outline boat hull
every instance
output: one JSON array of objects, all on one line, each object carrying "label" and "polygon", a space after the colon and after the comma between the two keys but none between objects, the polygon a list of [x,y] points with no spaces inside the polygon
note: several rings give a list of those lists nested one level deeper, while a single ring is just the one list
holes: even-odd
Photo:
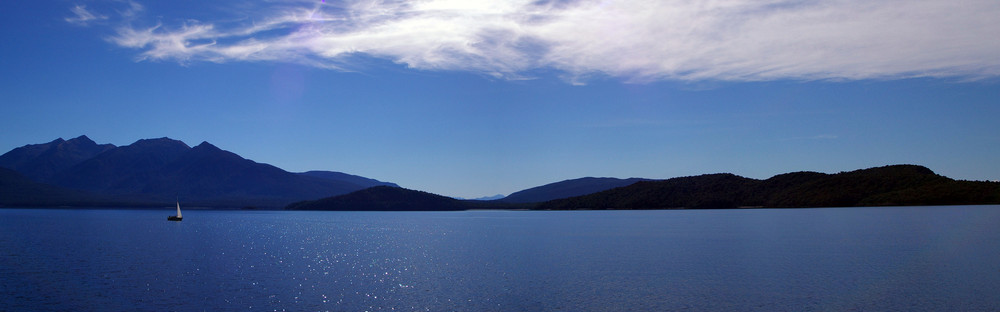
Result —
[{"label": "boat hull", "polygon": [[168,216],[167,220],[170,221],[182,221],[182,217],[172,216]]}]

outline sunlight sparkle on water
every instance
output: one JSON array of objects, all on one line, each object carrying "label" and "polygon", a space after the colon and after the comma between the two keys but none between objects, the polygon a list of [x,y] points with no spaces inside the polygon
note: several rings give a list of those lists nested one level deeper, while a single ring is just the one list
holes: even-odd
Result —
[{"label": "sunlight sparkle on water", "polygon": [[[557,212],[361,213],[205,211],[182,224],[165,225],[156,211],[65,211],[0,209],[0,237],[19,237],[12,233],[38,233],[0,243],[0,277],[42,273],[39,285],[22,282],[28,279],[8,279],[0,289],[0,305],[13,310],[42,310],[53,305],[76,311],[98,306],[121,311],[137,306],[151,310],[217,310],[237,306],[260,310],[350,310],[354,311],[421,310],[576,310],[599,311],[640,310],[997,310],[1000,265],[996,261],[1000,206],[721,211]],[[196,299],[178,306],[176,295]],[[72,286],[87,283],[98,286],[98,290]],[[188,272],[176,275],[154,274],[163,271]]]}]

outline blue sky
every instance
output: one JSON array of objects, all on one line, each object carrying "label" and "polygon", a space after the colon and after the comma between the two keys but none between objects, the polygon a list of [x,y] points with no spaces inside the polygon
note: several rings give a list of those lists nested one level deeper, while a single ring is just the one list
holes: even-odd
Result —
[{"label": "blue sky", "polygon": [[170,137],[195,146],[204,140],[250,159],[292,171],[327,170],[347,172],[448,196],[475,197],[511,192],[561,180],[589,176],[666,178],[724,171],[757,179],[792,171],[835,172],[901,163],[920,164],[955,179],[1000,180],[1000,39],[1000,2],[992,1],[638,1],[377,1],[93,1],[4,1],[0,11],[0,151],[85,134],[97,142],[126,145],[143,138]]}]

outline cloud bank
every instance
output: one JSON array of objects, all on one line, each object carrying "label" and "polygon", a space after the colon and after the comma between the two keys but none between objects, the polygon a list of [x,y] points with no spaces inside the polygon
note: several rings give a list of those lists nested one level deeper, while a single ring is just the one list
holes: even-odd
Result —
[{"label": "cloud bank", "polygon": [[[695,80],[754,81],[784,79],[893,79],[919,77],[978,79],[1000,76],[1000,0],[943,1],[939,0],[758,0],[629,0],[503,0],[481,1],[453,0],[360,0],[335,3],[331,1],[266,2],[234,8],[235,14],[212,20],[183,19],[174,23],[143,18],[157,12],[136,13],[143,7],[131,2],[108,41],[122,47],[136,49],[141,60],[232,62],[257,61],[288,62],[341,70],[357,70],[359,56],[386,59],[418,70],[469,71],[510,79],[530,77],[539,71],[555,71],[571,81],[582,81],[594,76],[610,76],[628,81]],[[82,22],[102,16],[77,6],[75,19]]]}]

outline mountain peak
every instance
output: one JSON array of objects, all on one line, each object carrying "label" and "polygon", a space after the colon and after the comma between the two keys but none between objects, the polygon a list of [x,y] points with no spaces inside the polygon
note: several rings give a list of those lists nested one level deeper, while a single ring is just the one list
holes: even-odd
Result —
[{"label": "mountain peak", "polygon": [[85,135],[81,135],[77,137],[70,140],[68,141],[73,142],[89,142],[95,144],[97,144],[87,136]]},{"label": "mountain peak", "polygon": [[67,149],[72,150],[88,150],[87,154],[93,154],[95,155],[115,147],[113,144],[105,144],[99,145],[88,137],[82,134],[81,136],[68,140],[58,144],[57,148],[65,150]]},{"label": "mountain peak", "polygon": [[186,149],[190,147],[185,143],[181,141],[168,138],[169,137],[161,137],[163,138],[149,139],[140,139],[129,146],[136,147],[163,146],[182,147]]},{"label": "mountain peak", "polygon": [[15,149],[5,154],[0,157],[0,166],[15,170],[24,175],[36,181],[46,181],[58,172],[69,168],[97,155],[113,148],[112,144],[98,145],[84,135],[67,141],[61,137],[46,144],[28,145]]},{"label": "mountain peak", "polygon": [[193,148],[198,149],[209,149],[220,150],[219,148],[212,144],[206,141],[204,141],[198,145]]}]

